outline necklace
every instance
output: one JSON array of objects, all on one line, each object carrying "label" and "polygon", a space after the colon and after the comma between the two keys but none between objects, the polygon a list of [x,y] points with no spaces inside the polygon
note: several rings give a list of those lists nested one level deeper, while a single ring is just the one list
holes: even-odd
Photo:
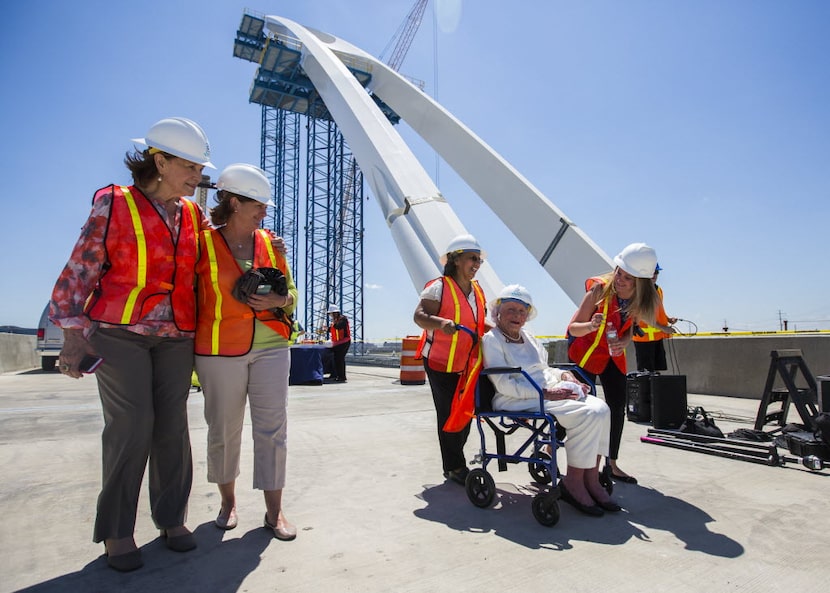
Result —
[{"label": "necklace", "polygon": [[232,247],[240,250],[244,248],[244,239],[240,240],[234,239],[228,236],[229,234],[223,231],[222,233],[226,240],[230,243]]},{"label": "necklace", "polygon": [[515,338],[509,335],[503,330],[500,327],[499,330],[501,332],[505,339],[507,343],[523,343],[522,337],[520,332],[519,336]]}]

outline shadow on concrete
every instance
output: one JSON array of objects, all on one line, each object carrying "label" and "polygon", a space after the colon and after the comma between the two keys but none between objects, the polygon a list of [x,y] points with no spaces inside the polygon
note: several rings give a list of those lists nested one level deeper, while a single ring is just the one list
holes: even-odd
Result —
[{"label": "shadow on concrete", "polygon": [[413,512],[419,518],[444,524],[452,529],[474,533],[491,533],[528,548],[541,548],[561,551],[571,549],[575,540],[610,545],[620,545],[633,538],[648,542],[650,538],[647,529],[654,529],[670,532],[685,543],[685,549],[726,558],[736,558],[744,553],[743,545],[726,536],[710,531],[706,525],[714,521],[707,513],[697,507],[677,498],[666,496],[654,489],[630,486],[615,489],[614,498],[625,509],[619,513],[606,513],[604,517],[598,518],[582,515],[565,502],[559,501],[561,517],[554,527],[541,526],[533,516],[531,506],[533,498],[542,489],[535,485],[517,487],[512,484],[496,483],[496,499],[491,507],[482,509],[474,506],[469,500],[463,488],[455,484],[447,483],[439,485],[425,485],[423,491],[416,496],[428,505]]},{"label": "shadow on concrete", "polygon": [[261,528],[253,529],[236,538],[228,539],[230,533],[217,529],[212,522],[201,524],[194,532],[199,547],[194,551],[182,554],[168,550],[160,538],[141,547],[144,564],[142,568],[130,573],[119,573],[109,568],[103,555],[89,563],[80,570],[19,590],[19,593],[54,593],[72,591],[96,592],[113,591],[136,593],[150,591],[209,591],[217,593],[230,593],[239,591],[242,583],[259,565],[261,555],[274,539],[272,534]]}]

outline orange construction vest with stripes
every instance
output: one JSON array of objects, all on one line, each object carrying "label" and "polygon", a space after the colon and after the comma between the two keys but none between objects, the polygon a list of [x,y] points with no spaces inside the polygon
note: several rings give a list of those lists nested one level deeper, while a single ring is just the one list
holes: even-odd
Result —
[{"label": "orange construction vest with stripes", "polygon": [[[584,336],[571,338],[568,350],[569,359],[580,367],[594,374],[600,374],[605,370],[610,358],[623,374],[627,374],[627,365],[625,353],[615,357],[611,357],[605,332],[608,322],[612,323],[620,336],[632,325],[630,317],[623,323],[616,296],[612,295],[608,298],[603,300],[596,308],[592,315],[598,312],[603,314],[603,322],[597,330]],[[591,290],[594,285],[598,284],[604,287],[605,279],[601,277],[592,277],[585,281],[586,292]]]},{"label": "orange construction vest with stripes", "polygon": [[[477,311],[475,315],[461,287],[449,275],[429,281],[425,287],[439,281],[443,281],[442,297],[438,316],[451,320],[472,330],[480,337],[485,333],[486,300],[483,291],[474,279],[471,284],[476,298]],[[458,373],[466,368],[473,344],[472,336],[463,331],[458,331],[450,336],[441,331],[424,331],[416,353],[416,358],[420,358],[424,346],[427,340],[430,344],[428,359],[429,367],[437,371],[448,373]]]},{"label": "orange construction vest with stripes", "polygon": [[107,194],[112,193],[111,209],[105,233],[106,262],[102,274],[85,307],[85,312],[90,319],[111,324],[134,325],[165,298],[170,297],[176,327],[182,331],[195,331],[194,267],[197,257],[197,236],[203,216],[198,206],[185,198],[179,198],[182,207],[178,238],[175,242],[169,227],[152,203],[136,187],[111,185],[97,191],[93,199],[97,200]]},{"label": "orange construction vest with stripes", "polygon": [[[648,342],[657,341],[672,337],[672,334],[668,334],[657,328],[651,326],[644,322],[638,323],[643,332],[643,336],[633,335],[633,341],[638,342]],[[659,305],[655,317],[656,322],[661,325],[668,326],[669,323],[667,315],[663,306],[663,292],[661,288],[655,284],[655,288],[659,297]]]},{"label": "orange construction vest with stripes", "polygon": [[[250,352],[254,337],[255,318],[288,340],[291,332],[291,321],[286,317],[279,317],[271,310],[257,312],[248,305],[237,300],[232,294],[233,287],[243,272],[230,250],[224,238],[218,230],[210,229],[200,233],[200,257],[196,265],[197,283],[198,316],[195,340],[195,353],[199,355],[240,356]],[[278,268],[286,275],[287,265],[284,256],[273,249],[270,235],[262,229],[255,231],[253,268],[268,267]]]},{"label": "orange construction vest with stripes", "polygon": [[341,315],[338,319],[338,322],[342,320],[346,321],[344,329],[335,327],[336,322],[331,324],[329,328],[331,341],[333,345],[337,345],[351,341],[350,328],[348,321],[348,319]]}]

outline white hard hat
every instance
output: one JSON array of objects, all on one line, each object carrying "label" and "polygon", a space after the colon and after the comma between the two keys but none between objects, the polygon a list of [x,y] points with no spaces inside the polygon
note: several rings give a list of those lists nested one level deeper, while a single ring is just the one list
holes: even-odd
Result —
[{"label": "white hard hat", "polygon": [[144,145],[210,168],[216,168],[210,161],[210,147],[206,135],[200,126],[191,120],[184,118],[174,117],[160,120],[151,127],[144,138],[131,139],[133,142]]},{"label": "white hard hat", "polygon": [[652,278],[654,274],[657,263],[657,257],[654,249],[644,243],[632,243],[624,248],[618,255],[614,257],[614,264],[632,276],[639,278]]},{"label": "white hard hat", "polygon": [[338,305],[330,305],[328,308],[327,313],[339,313],[340,309]]},{"label": "white hard hat", "polygon": [[220,174],[216,183],[217,190],[222,190],[258,201],[269,206],[275,205],[271,198],[271,185],[265,172],[260,168],[249,164],[239,163],[227,166]]},{"label": "white hard hat", "polygon": [[528,321],[536,317],[537,311],[533,304],[532,297],[526,288],[518,284],[512,284],[504,287],[501,291],[496,299],[490,303],[489,309],[494,320],[497,318],[499,309],[502,303],[508,301],[518,301],[528,306]]},{"label": "white hard hat", "polygon": [[481,248],[475,237],[470,234],[463,234],[454,238],[447,247],[444,254],[440,258],[440,262],[442,265],[446,264],[447,256],[452,253],[473,252],[479,252],[482,258],[486,256],[485,252]]}]

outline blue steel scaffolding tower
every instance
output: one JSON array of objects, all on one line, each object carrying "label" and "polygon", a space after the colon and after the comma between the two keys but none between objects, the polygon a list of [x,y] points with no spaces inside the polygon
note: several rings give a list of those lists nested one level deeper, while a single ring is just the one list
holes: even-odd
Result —
[{"label": "blue steel scaffolding tower", "polygon": [[[327,325],[327,307],[335,303],[351,321],[353,354],[363,354],[363,236],[363,177],[341,133],[300,64],[301,48],[297,40],[282,35],[266,34],[264,17],[245,11],[234,44],[234,56],[259,64],[250,92],[249,101],[262,105],[261,165],[272,180],[275,206],[266,218],[269,228],[284,237],[288,250],[287,256],[304,299],[297,315],[307,332],[326,338],[318,332]],[[306,198],[302,203],[298,197],[301,181],[301,118],[305,119],[305,180]],[[352,63],[348,68],[364,87],[371,79],[371,74]],[[378,103],[391,122],[397,123],[399,117],[383,104]],[[303,241],[306,251],[301,273],[298,247]],[[299,220],[304,220],[301,237]]]}]

